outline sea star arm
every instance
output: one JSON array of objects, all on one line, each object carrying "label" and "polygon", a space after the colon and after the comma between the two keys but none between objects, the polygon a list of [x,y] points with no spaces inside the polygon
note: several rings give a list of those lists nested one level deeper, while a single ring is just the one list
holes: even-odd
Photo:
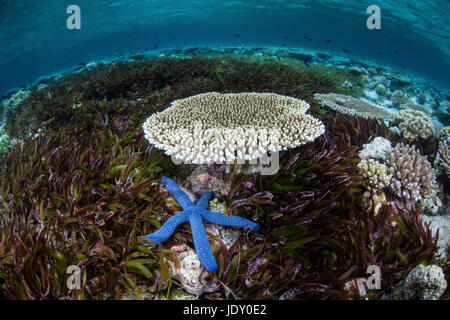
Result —
[{"label": "sea star arm", "polygon": [[162,182],[175,199],[182,207],[185,210],[193,206],[192,202],[186,194],[186,193],[182,191],[178,185],[172,180],[164,176],[162,178]]},{"label": "sea star arm", "polygon": [[211,191],[212,192],[205,193],[199,200],[196,204],[196,208],[197,207],[204,210],[208,207],[209,201],[214,198],[215,194],[215,193]]},{"label": "sea star arm", "polygon": [[194,244],[196,250],[200,260],[205,267],[209,271],[215,271],[217,268],[217,264],[213,255],[202,220],[201,214],[197,210],[192,212],[190,216],[190,223],[193,236]]},{"label": "sea star arm", "polygon": [[236,216],[227,217],[227,215],[223,213],[210,211],[206,210],[201,210],[200,213],[202,216],[203,220],[207,221],[207,222],[221,225],[232,226],[238,226],[243,228],[250,227],[255,231],[259,230],[261,228],[258,224],[244,218]]},{"label": "sea star arm", "polygon": [[182,223],[189,221],[190,213],[189,211],[184,211],[175,215],[168,219],[160,229],[156,232],[145,236],[156,244],[166,241],[174,232],[177,227]]}]

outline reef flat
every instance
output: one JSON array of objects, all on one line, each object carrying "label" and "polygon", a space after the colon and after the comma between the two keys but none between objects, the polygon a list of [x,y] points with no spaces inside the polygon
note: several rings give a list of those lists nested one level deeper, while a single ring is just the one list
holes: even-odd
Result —
[{"label": "reef flat", "polygon": [[[3,130],[7,140],[1,154],[0,179],[0,287],[5,299],[154,299],[170,298],[233,299],[323,299],[448,298],[449,262],[444,237],[435,237],[436,223],[448,228],[449,186],[449,141],[447,93],[417,79],[362,61],[288,48],[179,48],[153,54],[130,55],[105,62],[91,62],[65,73],[42,78],[29,87],[10,94],[3,99]],[[142,126],[148,117],[167,108],[172,102],[207,92],[235,93],[246,92],[274,93],[303,100],[311,104],[307,114],[320,120],[325,129],[324,133],[306,144],[280,152],[278,171],[272,175],[221,167],[178,164],[146,140]],[[218,270],[212,273],[203,269],[195,252],[189,224],[180,225],[168,242],[155,246],[138,236],[154,232],[181,209],[161,183],[162,176],[168,176],[190,193],[194,201],[206,190],[214,190],[217,196],[209,208],[255,221],[262,228],[257,232],[205,224]],[[378,265],[382,276],[381,289],[360,287],[368,266]],[[80,289],[68,289],[66,268],[72,265],[80,267],[83,284]],[[379,107],[386,111],[386,116],[380,117]],[[434,221],[430,227],[423,220]]]}]

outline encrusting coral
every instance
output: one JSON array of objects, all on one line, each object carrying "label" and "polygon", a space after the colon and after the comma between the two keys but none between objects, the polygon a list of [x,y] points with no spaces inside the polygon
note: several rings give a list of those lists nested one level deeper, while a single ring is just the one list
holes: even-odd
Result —
[{"label": "encrusting coral", "polygon": [[425,113],[421,111],[412,109],[408,109],[404,110],[401,110],[395,117],[394,121],[400,131],[402,136],[409,142],[413,142],[421,140],[425,140],[434,135],[434,131],[435,131],[433,123],[429,116]]},{"label": "encrusting coral", "polygon": [[309,109],[309,104],[302,100],[271,93],[238,93],[222,94],[214,92],[209,92],[174,101],[171,106],[162,112],[154,114],[147,119],[143,125],[145,136],[149,142],[158,148],[166,150],[166,154],[173,155],[176,159],[195,164],[231,163],[237,160],[253,160],[261,158],[269,151],[274,152],[297,147],[313,140],[324,133],[324,126],[321,121],[304,113]]},{"label": "encrusting coral", "polygon": [[322,106],[326,106],[332,109],[341,113],[352,115],[360,117],[367,119],[381,119],[388,120],[393,117],[393,113],[386,109],[361,100],[357,99],[353,97],[340,94],[333,93],[325,94],[316,93],[314,96],[315,99],[319,100]]},{"label": "encrusting coral", "polygon": [[404,145],[403,143],[398,143],[393,149],[386,161],[386,163],[392,176],[391,182],[389,186],[396,195],[406,200],[420,200],[432,193],[432,188],[435,184],[435,175],[430,163],[426,157],[422,156],[415,146]]},{"label": "encrusting coral", "polygon": [[447,283],[442,268],[436,265],[429,265],[427,266],[419,265],[412,270],[401,284],[394,289],[390,299],[397,300],[412,300],[410,299],[418,300],[436,300],[446,291]]},{"label": "encrusting coral", "polygon": [[382,137],[377,137],[371,142],[363,145],[363,149],[359,152],[359,156],[361,160],[372,159],[379,159],[383,160],[385,159],[392,148],[391,143],[389,140]]},{"label": "encrusting coral", "polygon": [[370,189],[380,190],[386,187],[390,182],[392,175],[389,171],[386,165],[372,159],[367,160],[363,160],[358,164],[358,168],[361,174],[366,181]]}]

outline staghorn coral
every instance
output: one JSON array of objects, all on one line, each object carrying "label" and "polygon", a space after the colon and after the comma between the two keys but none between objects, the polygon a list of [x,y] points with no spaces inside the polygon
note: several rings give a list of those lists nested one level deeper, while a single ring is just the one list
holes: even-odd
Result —
[{"label": "staghorn coral", "polygon": [[332,109],[341,113],[357,116],[367,119],[383,119],[388,120],[393,117],[393,113],[386,109],[361,100],[357,99],[353,97],[335,93],[323,94],[316,93],[314,96],[315,99],[319,100],[321,105],[326,106]]},{"label": "staghorn coral", "polygon": [[433,136],[435,131],[434,126],[432,121],[427,114],[421,111],[412,109],[407,109],[405,110],[401,110],[396,116],[394,122],[397,126],[400,131],[402,136],[409,142],[414,142],[427,139]]},{"label": "staghorn coral", "polygon": [[390,188],[397,196],[406,200],[412,200],[414,201],[421,200],[430,194],[435,183],[435,175],[432,167],[426,157],[422,156],[415,146],[404,145],[403,143],[398,143],[393,149],[386,161],[386,163],[392,176],[391,182],[389,186]]},{"label": "staghorn coral", "polygon": [[370,158],[383,160],[386,158],[388,153],[390,152],[392,148],[391,143],[389,140],[382,137],[377,137],[371,142],[363,145],[363,149],[359,152],[359,156],[361,160],[372,159]]},{"label": "staghorn coral", "polygon": [[213,92],[205,93],[174,101],[171,106],[162,112],[154,114],[147,119],[143,125],[145,136],[149,142],[158,148],[166,150],[166,154],[173,155],[176,159],[195,164],[231,163],[237,160],[254,160],[262,157],[269,151],[273,152],[297,147],[313,140],[324,133],[324,125],[317,119],[305,113],[310,106],[305,101],[272,93],[237,93],[223,94]]},{"label": "staghorn coral", "polygon": [[358,166],[360,173],[367,182],[369,189],[373,189],[378,190],[385,188],[390,182],[392,175],[389,171],[386,165],[372,159],[364,160],[359,163]]}]

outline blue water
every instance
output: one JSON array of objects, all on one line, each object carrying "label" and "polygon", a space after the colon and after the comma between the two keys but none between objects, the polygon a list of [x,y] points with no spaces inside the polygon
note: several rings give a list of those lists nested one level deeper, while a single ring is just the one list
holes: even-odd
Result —
[{"label": "blue water", "polygon": [[[79,0],[75,1],[53,0],[40,1],[32,0],[0,0],[0,95],[15,87],[33,82],[41,76],[76,66],[80,63],[152,48],[170,48],[180,46],[276,46],[299,47],[324,50],[346,55],[341,49],[346,48],[351,55],[372,60],[381,64],[399,67],[428,79],[445,89],[450,88],[450,39],[450,0],[336,1],[283,1],[267,0],[263,1],[185,0],[97,1]],[[366,25],[366,9],[371,3],[381,7],[381,30],[367,30]],[[81,10],[81,30],[68,30],[66,26],[67,6],[77,4]]]}]

